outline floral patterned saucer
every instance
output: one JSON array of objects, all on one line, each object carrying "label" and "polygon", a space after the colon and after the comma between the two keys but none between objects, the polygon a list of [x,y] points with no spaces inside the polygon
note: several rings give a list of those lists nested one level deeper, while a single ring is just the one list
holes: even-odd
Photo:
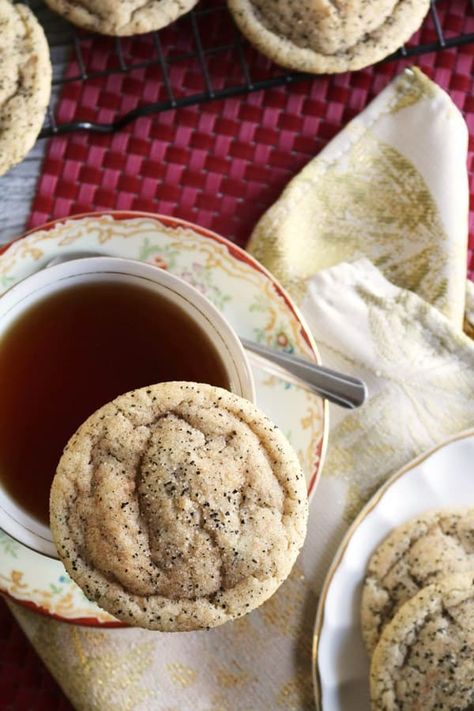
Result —
[{"label": "floral patterned saucer", "polygon": [[[84,215],[53,222],[0,249],[0,293],[20,280],[39,269],[54,257],[69,252],[91,251],[146,261],[179,275],[205,294],[226,316],[239,335],[313,359],[319,358],[311,335],[288,296],[268,272],[246,252],[219,236],[207,230],[173,218],[143,213],[114,212]],[[117,621],[88,600],[67,575],[61,563],[33,552],[0,531],[0,590],[18,602],[57,619],[94,626],[122,626]],[[299,455],[306,475],[309,495],[313,494],[324,451],[327,427],[327,410],[321,399],[295,386],[291,386],[259,369],[254,369],[258,404],[281,428],[288,437]]]}]

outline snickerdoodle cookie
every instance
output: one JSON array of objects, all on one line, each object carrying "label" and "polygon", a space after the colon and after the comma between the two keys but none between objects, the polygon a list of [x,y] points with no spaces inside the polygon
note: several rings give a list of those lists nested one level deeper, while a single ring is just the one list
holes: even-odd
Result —
[{"label": "snickerdoodle cookie", "polygon": [[372,653],[385,626],[393,617],[399,608],[424,587],[448,575],[474,571],[474,508],[468,509],[451,509],[429,512],[409,521],[395,529],[382,543],[377,549],[370,560],[362,594],[361,617],[362,630],[368,653]]},{"label": "snickerdoodle cookie", "polygon": [[400,608],[393,619],[385,628],[373,654],[371,668],[371,698],[373,711],[459,711],[474,708],[474,574],[463,574],[456,576],[450,576],[424,588]]},{"label": "snickerdoodle cookie", "polygon": [[52,72],[47,41],[42,28],[29,8],[21,4],[14,4],[7,0],[0,0],[0,175],[22,160],[32,147],[42,127],[50,95]]},{"label": "snickerdoodle cookie", "polygon": [[145,33],[160,29],[170,24],[182,15],[192,9],[198,0],[148,0],[144,2],[140,0],[80,0],[45,0],[50,8],[58,13],[74,24],[91,31],[107,35],[124,36]]},{"label": "snickerdoodle cookie", "polygon": [[50,505],[51,528],[59,555],[67,570],[89,598],[120,619],[134,625],[165,631],[188,630],[215,626],[244,615],[270,597],[289,574],[306,534],[307,504],[305,481],[296,454],[282,433],[254,404],[225,390],[213,386],[183,382],[160,383],[122,395],[93,414],[73,436],[65,449],[52,486]]},{"label": "snickerdoodle cookie", "polygon": [[420,26],[429,8],[430,0],[310,0],[228,0],[229,7],[238,26],[251,43],[277,63],[296,70],[318,73],[333,73],[359,69],[379,61],[401,47]]}]

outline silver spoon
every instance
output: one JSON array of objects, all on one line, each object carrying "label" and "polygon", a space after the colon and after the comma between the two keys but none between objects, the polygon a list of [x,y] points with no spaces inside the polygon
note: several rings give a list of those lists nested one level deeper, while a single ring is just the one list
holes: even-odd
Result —
[{"label": "silver spoon", "polygon": [[[342,407],[352,409],[360,407],[364,402],[368,394],[366,385],[362,380],[316,364],[294,355],[275,350],[241,337],[240,339],[251,361],[263,369],[287,382],[294,384],[319,395]],[[103,256],[109,256],[96,252],[72,252],[54,257],[45,264],[43,268],[47,268],[51,266],[76,259]]]},{"label": "silver spoon", "polygon": [[295,355],[275,350],[241,337],[240,339],[251,360],[264,369],[286,381],[297,385],[317,394],[342,407],[352,409],[360,407],[367,397],[367,387],[362,380],[313,363]]}]

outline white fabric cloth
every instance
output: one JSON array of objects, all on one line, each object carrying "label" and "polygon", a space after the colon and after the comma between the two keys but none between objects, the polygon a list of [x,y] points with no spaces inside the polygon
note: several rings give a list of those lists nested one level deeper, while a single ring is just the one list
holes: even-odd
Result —
[{"label": "white fabric cloth", "polygon": [[468,207],[469,198],[466,165],[468,133],[462,116],[447,94],[417,69],[408,69],[387,86],[373,102],[329,143],[288,185],[277,202],[263,215],[252,234],[249,246],[254,255],[301,301],[307,280],[317,272],[344,261],[367,256],[394,284],[414,291],[448,315],[456,325],[461,326],[464,310]]}]

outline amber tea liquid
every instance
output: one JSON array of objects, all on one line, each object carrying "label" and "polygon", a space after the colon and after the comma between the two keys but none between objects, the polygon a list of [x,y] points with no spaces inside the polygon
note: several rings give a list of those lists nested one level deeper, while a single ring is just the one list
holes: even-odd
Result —
[{"label": "amber tea liquid", "polygon": [[48,523],[48,503],[50,486],[62,451],[69,438],[83,421],[99,407],[124,392],[154,383],[170,380],[186,380],[207,383],[228,388],[229,380],[225,368],[208,336],[177,306],[153,291],[136,285],[111,283],[91,283],[70,287],[37,303],[19,317],[0,340],[0,480],[18,504],[43,523]]}]

